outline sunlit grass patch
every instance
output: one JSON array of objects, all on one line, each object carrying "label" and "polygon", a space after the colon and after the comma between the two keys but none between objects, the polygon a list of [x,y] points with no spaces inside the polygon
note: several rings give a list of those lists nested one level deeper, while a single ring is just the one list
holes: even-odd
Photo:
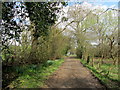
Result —
[{"label": "sunlit grass patch", "polygon": [[[59,59],[59,60],[52,61],[50,60],[47,62],[41,65],[29,65],[21,67],[17,67],[17,69],[16,69],[20,76],[8,86],[11,88],[38,88],[43,86],[44,84],[44,82],[48,77],[50,75],[56,70],[58,69],[58,68],[64,61],[63,59]],[[52,62],[51,64],[48,62]]]}]

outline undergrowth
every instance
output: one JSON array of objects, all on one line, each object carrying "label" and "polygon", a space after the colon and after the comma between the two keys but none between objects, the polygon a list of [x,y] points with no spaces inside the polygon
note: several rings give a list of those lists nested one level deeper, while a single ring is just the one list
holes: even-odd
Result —
[{"label": "undergrowth", "polygon": [[48,77],[50,75],[56,70],[58,69],[58,67],[65,61],[62,59],[58,59],[60,60],[53,60],[55,61],[49,60],[45,63],[41,65],[30,65],[19,67],[15,67],[16,72],[19,73],[19,77],[11,83],[8,87],[11,88],[39,88],[43,86],[44,84],[44,82]]}]

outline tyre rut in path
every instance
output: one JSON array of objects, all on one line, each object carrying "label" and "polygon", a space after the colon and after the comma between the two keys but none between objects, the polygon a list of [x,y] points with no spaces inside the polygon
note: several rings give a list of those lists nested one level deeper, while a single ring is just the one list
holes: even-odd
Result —
[{"label": "tyre rut in path", "polygon": [[61,65],[57,71],[53,73],[46,82],[46,83],[45,87],[48,88],[105,88],[105,87],[101,85],[99,81],[92,75],[90,71],[81,64],[80,61],[74,58],[70,58],[70,57],[64,60],[66,61]]}]

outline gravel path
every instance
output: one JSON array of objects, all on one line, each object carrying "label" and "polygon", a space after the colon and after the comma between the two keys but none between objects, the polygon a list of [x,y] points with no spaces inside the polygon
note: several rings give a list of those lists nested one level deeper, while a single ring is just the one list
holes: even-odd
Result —
[{"label": "gravel path", "polygon": [[79,60],[75,59],[76,58],[68,57],[70,58],[66,58],[65,61],[54,74],[50,76],[48,80],[46,82],[45,88],[93,88],[98,89],[96,88],[101,88],[105,89],[105,87],[101,85],[99,81],[94,77],[88,69],[81,64]]}]

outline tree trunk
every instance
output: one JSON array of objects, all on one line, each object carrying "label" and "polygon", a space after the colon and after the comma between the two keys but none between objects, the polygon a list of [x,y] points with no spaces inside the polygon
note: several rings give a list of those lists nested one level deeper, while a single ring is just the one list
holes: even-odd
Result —
[{"label": "tree trunk", "polygon": [[93,55],[91,59],[92,59],[92,68],[94,66],[94,62]]},{"label": "tree trunk", "polygon": [[113,65],[115,65],[115,62],[112,50],[113,50],[114,36],[113,39],[110,39],[109,37],[110,43],[110,52],[109,50],[110,54],[110,59],[111,57],[113,61]]},{"label": "tree trunk", "polygon": [[87,64],[89,64],[90,60],[90,56],[88,56],[87,59]]},{"label": "tree trunk", "polygon": [[32,41],[31,50],[30,55],[28,59],[30,60],[30,63],[37,63],[37,59],[36,55],[37,49],[38,38],[36,37],[34,37]]}]

